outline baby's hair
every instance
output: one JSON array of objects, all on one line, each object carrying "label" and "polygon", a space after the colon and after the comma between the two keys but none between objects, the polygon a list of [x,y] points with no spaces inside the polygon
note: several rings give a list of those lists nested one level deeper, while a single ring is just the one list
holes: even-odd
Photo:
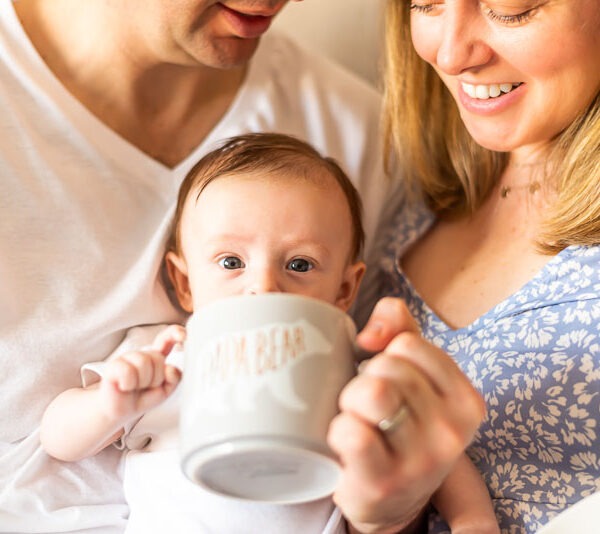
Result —
[{"label": "baby's hair", "polygon": [[310,180],[319,184],[319,171],[328,173],[339,184],[346,198],[350,212],[353,226],[351,257],[353,261],[358,259],[364,240],[364,232],[362,224],[362,207],[360,197],[356,189],[346,174],[334,159],[323,156],[309,144],[292,136],[276,133],[250,133],[227,139],[217,148],[204,156],[190,170],[183,181],[180,188],[172,233],[168,249],[181,254],[181,235],[180,223],[186,201],[191,193],[196,192],[196,199],[210,183],[220,177],[233,174],[261,171],[268,175],[279,173],[285,176]]}]

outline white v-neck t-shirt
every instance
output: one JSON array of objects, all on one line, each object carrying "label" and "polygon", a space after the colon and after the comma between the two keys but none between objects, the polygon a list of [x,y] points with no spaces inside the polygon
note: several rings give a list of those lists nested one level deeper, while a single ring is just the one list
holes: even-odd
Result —
[{"label": "white v-neck t-shirt", "polygon": [[382,168],[379,129],[379,96],[373,88],[329,61],[308,54],[283,37],[268,34],[262,40],[239,94],[206,140],[175,168],[168,168],[130,144],[97,119],[66,90],[46,66],[24,32],[9,0],[0,3],[0,278],[0,514],[0,532],[99,532],[106,534],[123,532],[128,512],[121,489],[121,454],[110,448],[95,457],[70,465],[51,459],[39,448],[38,425],[45,406],[61,391],[79,385],[79,370],[85,362],[104,360],[122,340],[127,330],[137,325],[179,322],[182,318],[167,296],[161,281],[161,263],[180,182],[192,165],[223,138],[251,131],[281,131],[307,140],[323,153],[336,159],[344,167],[362,194],[366,233],[372,239],[380,210],[391,195]]}]

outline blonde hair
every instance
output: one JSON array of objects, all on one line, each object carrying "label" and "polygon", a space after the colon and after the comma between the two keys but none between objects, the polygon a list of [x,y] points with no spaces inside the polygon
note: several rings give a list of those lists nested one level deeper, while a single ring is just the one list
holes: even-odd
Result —
[{"label": "blonde hair", "polygon": [[[397,156],[406,173],[411,192],[422,197],[430,209],[440,217],[457,217],[472,213],[480,207],[497,183],[508,162],[508,154],[490,151],[477,144],[467,131],[460,117],[455,101],[433,68],[419,57],[413,48],[410,31],[410,2],[403,0],[388,0],[386,10],[386,50],[384,108],[384,123],[386,158],[389,162],[393,152]],[[549,155],[547,183],[557,192],[544,221],[538,240],[541,250],[547,253],[555,253],[570,245],[600,245],[600,113],[600,93],[595,98],[581,116],[555,138]]]},{"label": "blonde hair", "polygon": [[331,176],[340,187],[346,199],[352,222],[352,239],[350,255],[353,262],[358,259],[365,238],[362,220],[362,206],[359,193],[347,175],[333,158],[323,156],[309,144],[292,136],[276,133],[251,133],[225,139],[220,146],[207,154],[196,163],[183,180],[179,192],[172,233],[167,249],[179,254],[181,250],[181,218],[187,200],[190,194],[195,193],[197,198],[210,183],[224,176],[233,174],[259,171],[269,175],[277,175],[285,179],[305,179],[318,183],[324,172]]}]

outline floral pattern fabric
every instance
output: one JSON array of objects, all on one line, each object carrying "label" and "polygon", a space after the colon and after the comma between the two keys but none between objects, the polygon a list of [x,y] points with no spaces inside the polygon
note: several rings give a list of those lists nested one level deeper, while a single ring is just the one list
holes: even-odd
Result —
[{"label": "floral pattern fabric", "polygon": [[[488,413],[467,453],[480,471],[490,491],[502,533],[512,534],[533,533],[568,506],[600,489],[600,442],[598,438],[600,415],[600,247],[570,246],[552,258],[538,274],[514,294],[464,328],[452,329],[434,313],[420,297],[401,270],[399,260],[406,249],[427,230],[435,218],[423,206],[402,211],[387,232],[385,253],[381,265],[382,295],[391,295],[403,298],[421,327],[424,336],[452,356],[485,398]],[[431,514],[428,532],[435,533],[449,532],[447,525],[437,514]]]}]

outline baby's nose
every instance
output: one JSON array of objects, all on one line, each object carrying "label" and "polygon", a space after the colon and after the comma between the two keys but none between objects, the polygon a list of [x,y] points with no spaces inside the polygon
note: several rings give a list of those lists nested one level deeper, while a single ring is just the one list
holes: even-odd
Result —
[{"label": "baby's nose", "polygon": [[260,294],[274,292],[280,292],[281,290],[276,273],[269,269],[265,269],[259,273],[248,287],[246,291],[247,294]]}]

